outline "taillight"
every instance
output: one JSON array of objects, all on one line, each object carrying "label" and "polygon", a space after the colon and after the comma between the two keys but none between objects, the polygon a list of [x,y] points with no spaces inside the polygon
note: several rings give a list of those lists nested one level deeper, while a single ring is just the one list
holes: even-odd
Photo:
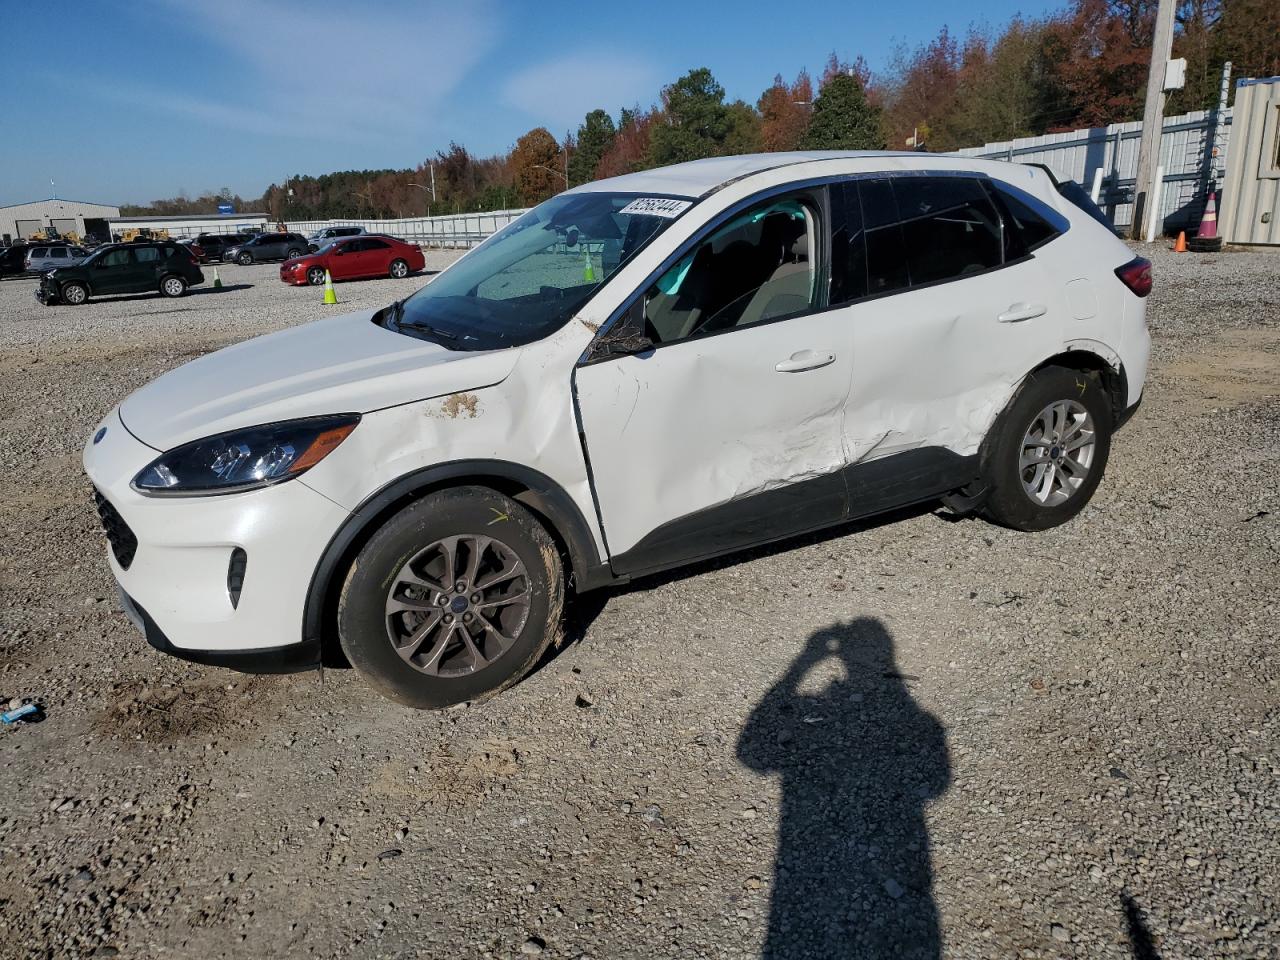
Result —
[{"label": "taillight", "polygon": [[1150,261],[1141,257],[1137,257],[1115,270],[1116,275],[1137,297],[1145,297],[1149,295],[1153,286],[1152,265]]}]

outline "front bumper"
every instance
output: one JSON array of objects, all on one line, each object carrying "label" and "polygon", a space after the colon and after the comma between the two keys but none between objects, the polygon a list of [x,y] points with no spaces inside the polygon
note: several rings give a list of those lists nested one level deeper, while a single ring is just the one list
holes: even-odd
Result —
[{"label": "front bumper", "polygon": [[[316,638],[303,639],[303,614],[312,575],[330,538],[348,516],[347,511],[297,480],[243,493],[204,497],[147,497],[131,489],[131,479],[159,453],[131,435],[115,411],[101,424],[107,429],[99,443],[88,442],[83,466],[107,507],[101,507],[113,542],[107,562],[151,644],[166,652],[200,662],[233,665],[246,660],[305,665],[314,662]],[[245,553],[243,576],[233,600],[230,564],[237,548]]]},{"label": "front bumper", "polygon": [[321,663],[321,643],[318,638],[291,645],[240,651],[194,650],[177,647],[167,637],[147,612],[134,601],[123,589],[118,587],[120,605],[127,618],[143,633],[148,643],[157,650],[190,662],[222,667],[248,673],[290,673],[318,667]]},{"label": "front bumper", "polygon": [[42,278],[36,287],[34,294],[35,298],[41,303],[45,305],[53,305],[60,302],[60,298],[56,286],[52,285]]},{"label": "front bumper", "polygon": [[308,283],[307,276],[307,266],[305,265],[300,269],[296,269],[294,262],[288,261],[280,266],[279,274],[281,281],[294,285],[305,285]]}]

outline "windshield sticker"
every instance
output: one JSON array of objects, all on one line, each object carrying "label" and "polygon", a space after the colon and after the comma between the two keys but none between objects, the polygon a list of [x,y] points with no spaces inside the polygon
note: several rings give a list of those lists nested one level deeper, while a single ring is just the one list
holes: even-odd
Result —
[{"label": "windshield sticker", "polygon": [[618,212],[624,215],[632,215],[655,216],[665,218],[675,218],[685,211],[692,205],[692,201],[650,197],[651,198],[639,198],[629,203]]}]

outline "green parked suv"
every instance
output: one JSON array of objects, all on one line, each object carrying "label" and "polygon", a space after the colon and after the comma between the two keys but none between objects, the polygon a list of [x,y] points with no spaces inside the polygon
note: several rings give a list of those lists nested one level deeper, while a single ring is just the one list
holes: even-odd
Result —
[{"label": "green parked suv", "polygon": [[179,297],[190,287],[204,282],[204,277],[195,258],[187,248],[175,242],[164,242],[115,244],[101,247],[80,263],[56,269],[43,275],[36,291],[36,298],[48,306],[58,302],[76,305],[84,303],[90,296],[157,291],[168,297]]}]

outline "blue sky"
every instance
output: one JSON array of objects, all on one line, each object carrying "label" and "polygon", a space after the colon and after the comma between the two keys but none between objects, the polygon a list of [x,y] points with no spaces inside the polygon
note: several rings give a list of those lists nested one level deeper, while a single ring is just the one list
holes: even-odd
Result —
[{"label": "blue sky", "polygon": [[141,0],[88,3],[15,3],[4,10],[0,77],[7,94],[0,112],[0,205],[47,197],[54,179],[59,197],[110,203],[136,202],[227,187],[249,198],[290,174],[414,165],[455,139],[479,155],[505,150],[527,129],[544,124],[558,136],[577,125],[586,111],[656,102],[660,88],[694,66],[708,66],[732,97],[754,101],[778,71],[790,79],[803,66],[816,74],[833,48],[846,60],[863,53],[874,70],[885,66],[896,43],[927,42],[944,23],[960,34],[972,24],[998,26],[1018,12],[1034,17],[1058,5],[1040,0],[985,0],[977,5],[931,0],[868,3],[812,0],[804,4],[737,0],[631,3],[488,0],[352,2],[267,0]]}]

